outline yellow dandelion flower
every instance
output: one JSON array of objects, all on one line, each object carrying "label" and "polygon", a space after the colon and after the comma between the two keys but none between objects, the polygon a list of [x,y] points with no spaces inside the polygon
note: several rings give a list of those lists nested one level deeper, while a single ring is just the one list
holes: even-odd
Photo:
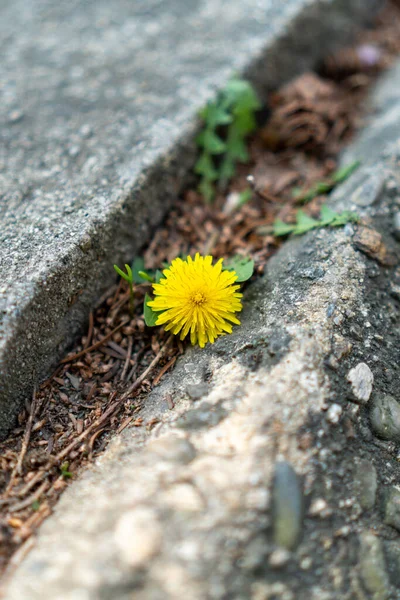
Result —
[{"label": "yellow dandelion flower", "polygon": [[238,292],[240,285],[233,285],[237,278],[235,271],[222,270],[222,259],[212,266],[212,256],[201,256],[197,253],[194,260],[189,256],[184,260],[177,258],[173,260],[169,268],[163,271],[164,278],[158,283],[153,284],[155,299],[148,302],[148,306],[155,312],[162,311],[157,320],[156,325],[166,324],[165,329],[176,335],[180,334],[180,340],[184,339],[190,332],[190,339],[192,344],[198,343],[200,347],[204,347],[207,342],[213,343],[218,336],[228,333],[232,333],[232,324],[241,324],[234,314],[242,310],[241,298],[242,294]]}]

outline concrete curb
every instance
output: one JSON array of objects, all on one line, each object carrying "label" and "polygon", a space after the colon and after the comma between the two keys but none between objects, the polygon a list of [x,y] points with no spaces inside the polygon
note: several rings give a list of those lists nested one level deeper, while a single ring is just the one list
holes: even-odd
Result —
[{"label": "concrete curb", "polygon": [[[15,573],[5,599],[108,600],[215,599],[351,600],[365,587],[371,600],[397,599],[400,587],[399,544],[391,527],[398,529],[398,489],[393,486],[400,476],[398,458],[399,420],[388,436],[386,416],[373,420],[374,409],[388,393],[398,398],[398,288],[392,286],[400,279],[399,269],[389,269],[374,260],[374,245],[359,247],[357,235],[368,228],[350,225],[340,229],[323,229],[288,241],[269,262],[266,275],[246,289],[241,328],[204,349],[190,348],[147,398],[141,414],[145,422],[158,421],[152,432],[134,427],[115,437],[104,454],[63,496],[54,513],[41,529],[36,546]],[[395,247],[390,231],[393,212],[399,209],[398,151],[389,159],[365,166],[365,183],[383,170],[386,175],[383,194],[372,185],[363,188],[364,208],[358,206],[360,182],[356,173],[334,193],[334,205],[363,213]],[[380,502],[385,496],[391,519],[383,520]],[[378,425],[385,441],[376,439]],[[174,401],[174,410],[169,410],[167,397]]]},{"label": "concrete curb", "polygon": [[[20,1],[0,9],[0,47],[5,58],[0,67],[0,78],[6,81],[4,111],[0,116],[5,153],[0,156],[2,192],[0,198],[0,436],[7,433],[23,400],[30,395],[34,384],[46,375],[80,330],[91,306],[113,279],[112,263],[130,259],[140,250],[186,181],[194,160],[193,137],[198,109],[224,84],[233,71],[248,74],[262,94],[310,66],[330,50],[349,39],[355,26],[368,19],[380,3],[376,0],[288,0],[277,5],[269,0],[230,3],[227,11],[224,3],[175,1],[135,4],[74,1],[66,6],[46,0],[37,14]],[[178,44],[181,29],[178,16],[185,16],[186,38]],[[161,67],[155,72],[143,73],[143,69],[157,63],[159,57]],[[139,80],[139,88],[128,84]]]}]

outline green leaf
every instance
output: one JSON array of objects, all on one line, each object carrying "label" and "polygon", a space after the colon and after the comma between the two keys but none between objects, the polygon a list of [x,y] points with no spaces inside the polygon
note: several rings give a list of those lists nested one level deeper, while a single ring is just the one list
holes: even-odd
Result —
[{"label": "green leaf", "polygon": [[145,295],[144,304],[144,316],[145,322],[147,326],[152,327],[156,326],[156,322],[160,313],[158,313],[152,310],[152,308],[148,306],[148,302],[152,300],[152,298],[147,294]]},{"label": "green leaf", "polygon": [[226,145],[221,138],[210,129],[206,129],[206,130],[200,133],[196,140],[197,144],[202,147],[206,149],[210,154],[217,155],[223,153],[226,149]]},{"label": "green leaf", "polygon": [[337,213],[331,209],[331,208],[324,204],[324,205],[321,206],[321,221],[325,224],[329,224],[334,220],[337,215]]},{"label": "green leaf", "polygon": [[315,193],[316,196],[328,193],[332,188],[332,184],[329,182],[324,182],[320,181],[322,182],[317,182],[314,189]]},{"label": "green leaf", "polygon": [[335,227],[342,226],[350,222],[358,222],[358,217],[356,214],[349,211],[345,211],[341,213],[337,213],[324,204],[321,208],[321,216],[320,220],[314,219],[305,214],[302,210],[298,210],[296,216],[296,224],[287,224],[278,219],[274,222],[273,234],[277,237],[290,234],[299,235],[303,234],[312,229],[328,226]]},{"label": "green leaf", "polygon": [[211,203],[215,196],[215,191],[214,187],[208,180],[204,179],[200,182],[199,187],[199,191],[207,203]]},{"label": "green leaf", "polygon": [[252,277],[254,270],[254,262],[251,258],[238,255],[224,262],[224,270],[235,271],[237,275],[237,282],[242,282],[246,281]]},{"label": "green leaf", "polygon": [[328,193],[332,188],[333,186],[331,182],[321,182],[316,183],[312,188],[305,192],[300,190],[299,189],[298,193],[294,196],[297,203],[301,203],[305,204],[310,202],[316,197],[320,195]]},{"label": "green leaf", "polygon": [[143,282],[143,280],[139,273],[144,271],[144,259],[141,257],[137,257],[133,260],[132,267],[132,278],[134,283],[139,284]]},{"label": "green leaf", "polygon": [[227,154],[232,157],[242,162],[247,162],[248,158],[248,152],[244,141],[244,137],[240,133],[232,124],[229,129],[228,137],[227,142]]},{"label": "green leaf", "polygon": [[39,500],[35,500],[31,505],[32,510],[37,511],[38,511],[40,507],[40,503]]},{"label": "green leaf", "polygon": [[204,152],[197,161],[195,165],[195,171],[197,174],[204,175],[208,181],[215,181],[218,177],[218,173],[215,168],[210,155],[208,153]]},{"label": "green leaf", "polygon": [[133,281],[132,276],[132,271],[131,267],[127,264],[125,264],[125,268],[128,276],[128,281],[132,282]]},{"label": "green leaf", "polygon": [[[163,278],[163,274],[162,271],[158,270],[156,270],[155,279],[156,283],[159,283],[162,278]],[[168,268],[169,265],[168,264],[166,268]]]},{"label": "green leaf", "polygon": [[142,284],[143,280],[153,283],[155,278],[145,271],[139,271],[139,273],[138,273],[141,279],[141,282]]},{"label": "green leaf", "polygon": [[302,234],[318,226],[318,221],[309,216],[301,210],[298,210],[296,214],[296,227],[293,233],[296,235]]},{"label": "green leaf", "polygon": [[360,161],[355,161],[337,170],[331,177],[331,179],[335,184],[340,183],[347,179],[355,170],[359,168],[360,164],[361,164]]},{"label": "green leaf", "polygon": [[359,218],[356,214],[349,211],[343,211],[342,213],[338,213],[330,224],[330,225],[335,227],[340,226],[342,226],[350,222],[358,222]]},{"label": "green leaf", "polygon": [[69,466],[69,464],[67,461],[60,466],[60,469],[62,477],[67,478],[71,478],[73,477],[73,473],[68,470]]},{"label": "green leaf", "polygon": [[251,189],[249,188],[248,188],[243,191],[239,193],[239,198],[238,205],[241,206],[242,206],[248,202],[252,197],[253,193]]},{"label": "green leaf", "polygon": [[116,272],[125,280],[129,282],[131,281],[130,277],[124,272],[116,265],[113,265]]},{"label": "green leaf", "polygon": [[[262,106],[251,84],[238,78],[232,78],[215,102],[210,103],[199,113],[205,124],[204,130],[197,136],[196,143],[204,150],[195,166],[195,172],[201,176],[199,190],[207,202],[211,202],[215,196],[213,182],[218,180],[220,189],[224,187],[234,175],[237,162],[248,162],[249,154],[245,142],[246,136],[254,130],[256,126],[255,111]],[[218,170],[211,158],[215,155],[224,155]],[[221,137],[226,131],[217,128],[223,125],[229,125],[225,141]]]},{"label": "green leaf", "polygon": [[261,108],[261,104],[253,87],[248,81],[237,78],[232,78],[227,84],[223,93],[225,99],[228,105],[234,105],[233,113],[244,112],[251,112]]},{"label": "green leaf", "polygon": [[276,237],[286,236],[286,235],[290,234],[294,231],[295,227],[293,224],[288,224],[284,222],[280,219],[276,219],[274,222],[273,227],[273,235]]},{"label": "green leaf", "polygon": [[235,161],[228,153],[225,157],[221,165],[219,175],[219,182],[220,186],[225,184],[231,180],[235,173]]},{"label": "green leaf", "polygon": [[210,128],[214,128],[218,126],[228,125],[232,121],[232,117],[227,110],[221,104],[220,102],[215,102],[213,103],[209,103],[204,109],[200,111],[200,115],[203,120]]}]

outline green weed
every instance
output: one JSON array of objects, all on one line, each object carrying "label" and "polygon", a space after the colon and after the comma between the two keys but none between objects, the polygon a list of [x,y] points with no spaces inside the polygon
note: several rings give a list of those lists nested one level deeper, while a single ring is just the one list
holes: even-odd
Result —
[{"label": "green weed", "polygon": [[[199,191],[207,202],[211,202],[215,196],[215,186],[224,189],[234,175],[237,162],[247,163],[249,156],[245,142],[246,138],[256,127],[255,112],[262,106],[253,88],[249,82],[239,79],[232,79],[214,102],[210,102],[201,112],[200,116],[205,126],[196,139],[197,144],[201,149],[201,154],[195,166],[195,171],[200,177]],[[220,157],[219,161],[214,159]]]},{"label": "green weed", "polygon": [[341,213],[337,213],[324,204],[321,208],[320,220],[318,220],[311,217],[303,211],[299,209],[296,213],[296,222],[293,224],[288,224],[279,219],[275,220],[273,227],[273,236],[278,237],[285,236],[290,234],[297,235],[301,235],[313,229],[325,227],[327,226],[334,227],[342,226],[350,222],[358,222],[358,217],[356,214],[349,211],[345,211]]}]

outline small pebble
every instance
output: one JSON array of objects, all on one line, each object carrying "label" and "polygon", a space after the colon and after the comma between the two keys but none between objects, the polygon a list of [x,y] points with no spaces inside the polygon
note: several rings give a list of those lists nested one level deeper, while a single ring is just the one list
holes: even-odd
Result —
[{"label": "small pebble", "polygon": [[185,439],[169,437],[162,437],[150,441],[147,446],[148,451],[155,454],[158,460],[163,460],[169,462],[181,464],[188,464],[195,458],[197,453],[195,448],[192,443]]},{"label": "small pebble", "polygon": [[140,507],[125,513],[120,518],[117,524],[114,536],[114,540],[121,560],[125,563],[132,567],[140,567],[145,565],[160,549],[162,538],[162,532],[155,513],[150,509],[146,507]]},{"label": "small pebble", "polygon": [[400,441],[400,405],[392,396],[386,395],[379,395],[375,400],[370,411],[370,422],[373,430],[376,435],[386,440]]},{"label": "small pebble", "polygon": [[382,50],[378,46],[371,44],[361,44],[356,50],[358,56],[362,63],[366,67],[373,67],[379,64],[382,57]]},{"label": "small pebble", "polygon": [[350,201],[362,207],[366,207],[371,205],[378,200],[384,190],[386,177],[384,173],[378,171],[375,173],[370,173],[363,183],[352,193]]},{"label": "small pebble", "polygon": [[392,541],[384,541],[384,547],[387,560],[387,565],[389,576],[393,585],[400,589],[400,543],[395,540]]},{"label": "small pebble", "polygon": [[342,527],[335,531],[334,536],[337,537],[346,537],[351,533],[351,529],[349,525],[346,525]]},{"label": "small pebble", "polygon": [[68,150],[68,154],[73,158],[77,157],[79,154],[81,150],[80,146],[78,145],[72,145]]},{"label": "small pebble", "polygon": [[393,219],[393,232],[395,237],[399,242],[400,240],[400,211],[399,211],[395,213]]},{"label": "small pebble", "polygon": [[332,515],[332,509],[328,505],[326,501],[322,498],[316,498],[312,503],[309,510],[309,515],[313,517],[319,517],[324,518],[328,517]]},{"label": "small pebble", "polygon": [[356,399],[363,404],[367,403],[371,395],[374,378],[373,374],[367,364],[363,363],[359,363],[358,365],[350,370],[347,376],[347,380],[351,385],[353,394]]},{"label": "small pebble", "polygon": [[391,282],[390,283],[390,292],[391,296],[395,298],[396,300],[400,300],[400,286]]},{"label": "small pebble", "polygon": [[290,560],[291,554],[287,549],[283,548],[278,548],[270,554],[268,561],[270,566],[273,568],[280,568],[285,566],[288,562]]},{"label": "small pebble", "polygon": [[293,468],[288,462],[284,461],[276,462],[273,485],[272,496],[273,530],[274,541],[276,545],[291,551],[297,544],[300,538],[303,522],[303,492],[300,480]]},{"label": "small pebble", "polygon": [[200,400],[202,397],[206,396],[209,392],[209,385],[205,383],[201,383],[197,384],[189,384],[186,386],[186,390],[190,398],[194,401]]},{"label": "small pebble", "polygon": [[359,250],[371,258],[377,260],[382,266],[393,266],[397,263],[397,259],[392,252],[389,252],[383,241],[380,233],[374,229],[363,226],[358,226],[353,237],[353,243]]},{"label": "small pebble", "polygon": [[377,472],[370,460],[364,459],[356,459],[354,475],[354,486],[357,499],[362,509],[369,510],[373,508],[375,504],[378,484]]},{"label": "small pebble", "polygon": [[337,404],[332,404],[329,409],[328,409],[326,418],[329,423],[333,424],[338,424],[343,411],[341,406]]},{"label": "small pebble", "polygon": [[385,490],[383,506],[384,516],[384,523],[391,526],[400,531],[400,490],[394,486],[390,486]]},{"label": "small pebble", "polygon": [[311,568],[312,564],[312,558],[310,557],[305,557],[301,560],[300,564],[300,568],[303,570],[308,570]]},{"label": "small pebble", "polygon": [[8,116],[8,119],[10,123],[16,123],[22,120],[24,116],[24,113],[20,110],[14,110],[10,112]]},{"label": "small pebble", "polygon": [[372,600],[386,600],[389,596],[389,585],[382,545],[380,539],[371,533],[365,532],[360,535],[360,544],[359,563],[360,575],[366,589],[370,594],[369,598]]}]

